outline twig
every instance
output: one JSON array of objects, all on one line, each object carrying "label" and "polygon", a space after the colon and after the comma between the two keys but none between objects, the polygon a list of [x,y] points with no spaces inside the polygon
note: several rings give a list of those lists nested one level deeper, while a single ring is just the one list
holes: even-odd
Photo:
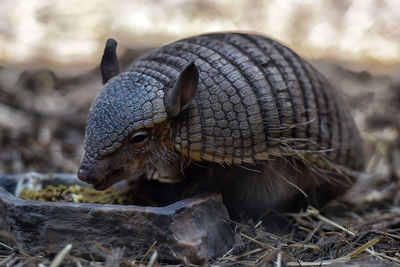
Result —
[{"label": "twig", "polygon": [[10,261],[11,259],[15,257],[16,254],[14,253],[12,253],[9,255],[1,261],[0,262],[0,266],[6,266],[6,263]]},{"label": "twig", "polygon": [[143,257],[142,256],[141,262],[142,262],[146,261],[148,256],[153,249],[157,243],[157,241],[154,241],[150,248],[149,248]]},{"label": "twig", "polygon": [[260,220],[255,226],[255,228],[258,228],[261,224],[262,226],[262,220]]},{"label": "twig", "polygon": [[298,248],[309,248],[315,250],[322,251],[321,248],[316,245],[300,244],[290,244],[289,247]]},{"label": "twig", "polygon": [[259,266],[263,266],[267,265],[265,263],[269,262],[274,258],[276,254],[280,253],[280,249],[275,249],[277,250],[273,250],[269,253],[261,257],[258,264],[256,265],[257,267]]},{"label": "twig", "polygon": [[14,251],[14,248],[11,247],[1,242],[0,241],[0,246],[11,251]]},{"label": "twig", "polygon": [[262,248],[258,248],[247,252],[235,257],[237,259],[245,257],[255,253],[259,252],[263,250]]},{"label": "twig", "polygon": [[223,261],[223,259],[228,257],[226,256],[233,252],[234,247],[233,247],[227,251],[221,258],[219,258],[217,262],[221,262],[222,259]]},{"label": "twig", "polygon": [[337,263],[342,263],[347,262],[351,259],[348,257],[342,257],[337,259],[331,260],[322,261],[308,262],[299,261],[297,262],[289,262],[288,261],[287,266],[323,266],[332,264]]},{"label": "twig", "polygon": [[282,255],[282,253],[280,252],[277,254],[276,267],[281,267]]},{"label": "twig", "polygon": [[[344,231],[354,237],[357,235],[353,232],[347,229],[325,217],[321,215],[320,215],[318,210],[310,206],[309,206],[307,210],[308,213],[315,216],[322,221],[323,221],[336,227]],[[368,248],[369,246],[365,247],[365,251],[369,253],[369,254],[379,258],[384,258],[397,263],[400,263],[400,260],[393,258],[382,253],[378,253]],[[362,248],[367,245],[369,245],[370,241],[362,247]],[[293,266],[299,266],[297,265],[290,265]],[[372,240],[374,242],[376,241]],[[371,246],[375,244],[370,245]]]},{"label": "twig", "polygon": [[4,230],[0,230],[0,236],[5,238],[9,240],[14,243],[17,247],[18,248],[13,248],[3,243],[1,243],[1,246],[8,249],[16,252],[26,257],[31,258],[31,256],[24,251],[21,245],[17,239],[10,233]]},{"label": "twig", "polygon": [[[158,254],[156,250],[154,250],[151,256],[148,264],[147,267],[152,267],[154,264],[157,258]],[[154,243],[156,243],[155,241]]]},{"label": "twig", "polygon": [[62,262],[66,255],[69,253],[72,248],[72,244],[67,244],[56,256],[53,260],[51,264],[50,263],[50,267],[58,267]]},{"label": "twig", "polygon": [[340,229],[345,232],[351,235],[352,236],[356,236],[356,234],[350,230],[347,229],[335,222],[331,220],[324,216],[320,215],[319,211],[316,209],[310,206],[307,209],[307,213],[316,217],[320,220],[325,222]]},{"label": "twig", "polygon": [[77,258],[73,257],[73,260],[77,267],[83,267],[81,263]]},{"label": "twig", "polygon": [[[96,241],[95,243],[96,247],[100,249],[102,251],[108,255],[111,255],[111,251],[108,249],[104,247],[99,243]],[[130,261],[123,257],[122,256],[121,261],[129,266],[134,267],[138,267],[138,265],[134,263],[130,262]]]},{"label": "twig", "polygon": [[277,250],[277,249],[265,243],[261,243],[261,242],[243,233],[241,233],[241,237],[242,236],[254,243],[264,248],[273,250]]},{"label": "twig", "polygon": [[378,238],[375,238],[371,240],[359,248],[347,255],[351,258],[352,258],[357,255],[363,252],[364,251],[365,251],[370,247],[374,245],[380,241]]}]

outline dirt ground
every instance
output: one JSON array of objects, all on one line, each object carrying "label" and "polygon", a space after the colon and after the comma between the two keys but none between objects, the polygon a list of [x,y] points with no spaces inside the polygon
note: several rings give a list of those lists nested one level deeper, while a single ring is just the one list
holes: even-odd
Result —
[{"label": "dirt ground", "polygon": [[[359,66],[329,61],[316,61],[312,63],[339,89],[350,106],[354,117],[365,141],[366,154],[370,160],[366,170],[350,193],[343,198],[332,202],[325,208],[319,211],[311,208],[303,212],[291,215],[296,220],[289,235],[280,236],[265,232],[257,222],[246,225],[236,225],[237,237],[237,245],[224,256],[209,263],[216,266],[263,265],[290,266],[320,266],[322,260],[335,266],[342,266],[350,263],[354,266],[390,266],[400,263],[400,210],[398,206],[400,199],[400,68],[389,69],[378,65],[366,69]],[[32,171],[46,173],[57,172],[76,173],[83,146],[83,137],[86,117],[90,104],[101,87],[101,80],[99,70],[95,69],[75,75],[67,75],[58,73],[46,68],[24,68],[7,66],[0,69],[0,173],[21,173]],[[49,264],[52,259],[26,255],[16,247],[1,247],[0,255],[9,266],[20,264]],[[68,256],[64,260],[64,264],[72,266],[117,266],[122,262],[123,252],[115,247],[109,254],[105,251],[105,262],[93,262]],[[123,57],[122,66],[126,66],[129,62],[144,51],[128,50]],[[139,266],[141,262],[135,262],[132,266]]]}]

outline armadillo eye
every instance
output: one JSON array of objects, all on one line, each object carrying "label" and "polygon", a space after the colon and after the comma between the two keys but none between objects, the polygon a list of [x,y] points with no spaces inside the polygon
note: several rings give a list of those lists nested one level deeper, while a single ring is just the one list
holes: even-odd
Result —
[{"label": "armadillo eye", "polygon": [[140,144],[144,144],[148,139],[149,136],[147,131],[141,131],[136,133],[132,136],[131,141],[132,143],[140,145]]}]

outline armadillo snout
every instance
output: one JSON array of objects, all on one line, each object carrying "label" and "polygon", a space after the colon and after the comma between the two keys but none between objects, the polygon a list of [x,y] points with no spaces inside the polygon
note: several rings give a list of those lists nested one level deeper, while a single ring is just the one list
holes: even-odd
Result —
[{"label": "armadillo snout", "polygon": [[128,166],[120,163],[126,161],[117,157],[107,157],[100,159],[90,161],[84,156],[81,161],[77,176],[81,181],[88,183],[92,185],[94,189],[99,190],[104,190],[108,188],[117,182],[128,177],[130,172]]},{"label": "armadillo snout", "polygon": [[120,169],[114,169],[109,172],[103,172],[101,168],[99,168],[95,165],[89,167],[89,166],[81,164],[81,165],[78,171],[77,177],[82,181],[87,183],[92,184],[93,188],[97,190],[104,190],[111,186],[112,184],[121,179],[119,178],[118,177],[121,171]]},{"label": "armadillo snout", "polygon": [[78,179],[79,179],[84,182],[91,184],[95,187],[95,185],[101,184],[104,179],[105,175],[101,171],[101,166],[105,164],[103,164],[98,160],[94,162],[90,162],[84,155],[81,160],[80,166],[77,175]]},{"label": "armadillo snout", "polygon": [[79,168],[77,176],[79,180],[80,180],[87,183],[91,183],[90,180],[91,180],[89,175],[89,171],[88,170],[81,167],[82,168]]},{"label": "armadillo snout", "polygon": [[93,174],[92,168],[93,170],[93,164],[88,163],[85,159],[86,158],[83,158],[80,165],[77,175],[78,179],[79,179],[84,182],[92,184],[96,181],[96,177]]}]

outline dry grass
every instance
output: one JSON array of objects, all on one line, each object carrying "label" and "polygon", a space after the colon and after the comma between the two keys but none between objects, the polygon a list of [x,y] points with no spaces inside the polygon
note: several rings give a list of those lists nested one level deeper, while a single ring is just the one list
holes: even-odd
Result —
[{"label": "dry grass", "polygon": [[[230,222],[236,234],[236,244],[224,255],[207,263],[206,266],[323,266],[327,265],[338,266],[345,266],[350,263],[362,266],[367,264],[383,266],[400,265],[399,253],[400,249],[400,210],[395,204],[395,196],[398,191],[398,184],[392,182],[377,186],[378,178],[374,176],[365,182],[360,183],[345,197],[334,201],[320,211],[310,206],[304,211],[287,215],[291,220],[289,231],[283,234],[266,232],[261,222],[244,224]],[[17,241],[6,232],[1,232],[2,237],[12,241],[8,244],[0,243],[0,266],[14,266],[19,264],[25,266],[35,265],[44,266],[158,266],[162,265],[179,266],[192,266],[183,259],[179,259],[173,264],[161,263],[156,248],[156,242],[149,248],[147,253],[139,258],[124,258],[124,249],[118,248],[108,249],[93,241],[97,247],[104,255],[104,261],[98,261],[79,258],[69,255],[72,245],[68,245],[56,255],[47,258],[36,255],[29,255],[22,250]],[[357,193],[357,198],[351,197]]]}]

